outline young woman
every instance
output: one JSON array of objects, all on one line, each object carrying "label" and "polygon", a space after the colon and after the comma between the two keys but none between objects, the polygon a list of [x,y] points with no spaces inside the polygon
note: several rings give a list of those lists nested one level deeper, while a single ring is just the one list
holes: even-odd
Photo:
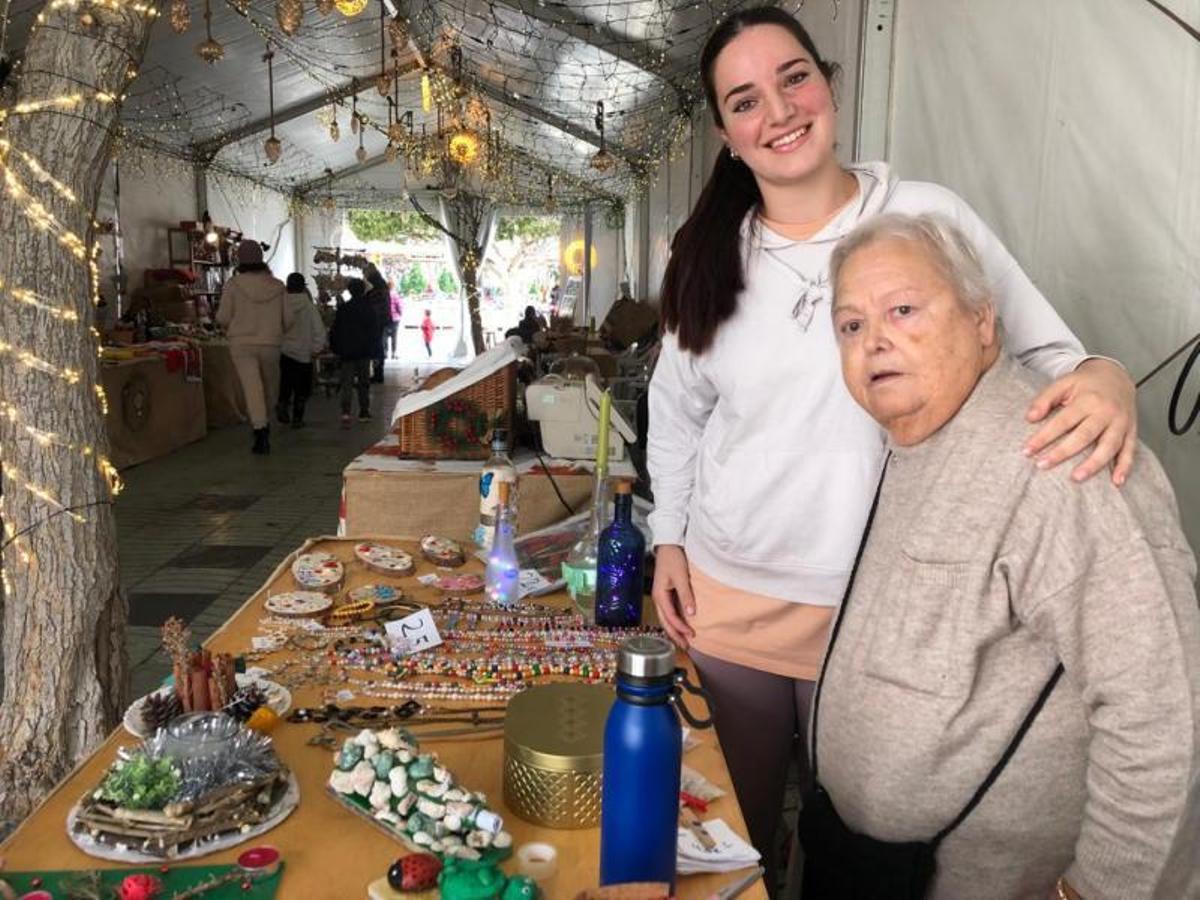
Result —
[{"label": "young woman", "polygon": [[1112,478],[1121,484],[1131,464],[1136,440],[1134,386],[1119,364],[1085,355],[1082,346],[980,218],[955,193],[934,184],[900,181],[883,162],[843,167],[834,156],[837,107],[831,84],[836,68],[822,58],[803,26],[781,9],[764,6],[733,13],[710,37],[701,57],[701,77],[724,147],[694,211],[676,236],[661,292],[665,339],[651,386],[648,462],[657,506],[650,520],[657,557],[653,595],[660,620],[674,641],[689,651],[716,704],[718,731],[753,841],[769,864],[789,760],[799,732],[801,773],[809,703],[834,613],[842,597],[879,473],[884,444],[881,430],[854,404],[842,382],[829,305],[828,263],[834,244],[860,221],[881,211],[940,212],[953,219],[979,248],[1007,334],[1007,345],[1023,364],[1053,379],[1027,412],[1031,421],[1047,420],[1024,450],[1033,466],[1052,467],[1091,446],[1091,453],[1071,474],[1084,480],[1115,460]]}]

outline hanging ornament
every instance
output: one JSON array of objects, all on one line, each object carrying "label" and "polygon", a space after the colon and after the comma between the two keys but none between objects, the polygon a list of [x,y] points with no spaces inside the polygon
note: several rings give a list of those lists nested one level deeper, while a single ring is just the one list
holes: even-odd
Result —
[{"label": "hanging ornament", "polygon": [[349,18],[356,16],[362,12],[368,4],[368,0],[335,0],[335,7],[341,14]]},{"label": "hanging ornament", "polygon": [[385,160],[389,163],[395,162],[398,156],[399,149],[395,143],[389,141],[389,142],[385,149]]},{"label": "hanging ornament", "polygon": [[350,125],[352,134],[358,134],[360,127],[359,117],[357,109],[357,85],[356,80],[352,80],[352,87],[354,91],[352,98],[352,108],[350,116]]},{"label": "hanging ornament", "polygon": [[336,105],[333,110],[333,117],[330,123],[329,130],[330,139],[334,142],[340,141],[340,128],[336,116]]},{"label": "hanging ornament", "polygon": [[273,166],[282,156],[282,144],[275,135],[274,130],[273,68],[273,53],[268,43],[266,52],[263,58],[268,66],[270,135],[264,143],[264,151],[269,163]]},{"label": "hanging ornament", "polygon": [[231,0],[233,6],[238,13],[244,16],[249,12],[250,4],[250,0]]},{"label": "hanging ornament", "polygon": [[377,77],[375,82],[377,91],[380,96],[386,97],[390,91],[391,85],[391,75],[386,71],[382,71]]},{"label": "hanging ornament", "polygon": [[360,164],[365,162],[368,154],[363,145],[364,131],[360,130],[358,135],[359,139],[358,147],[356,151],[356,159]]},{"label": "hanging ornament", "polygon": [[404,127],[401,121],[398,119],[389,126],[387,133],[390,141],[398,144],[402,142],[406,136]]},{"label": "hanging ornament", "polygon": [[169,19],[172,30],[177,34],[181,34],[187,31],[190,26],[191,19],[190,8],[186,0],[172,0],[169,12]]},{"label": "hanging ornament", "polygon": [[466,166],[475,162],[478,158],[480,150],[480,143],[477,135],[467,129],[463,129],[452,133],[447,144],[447,150],[450,160],[461,166]]},{"label": "hanging ornament", "polygon": [[224,57],[224,47],[213,39],[211,29],[211,12],[209,0],[205,0],[204,9],[204,15],[207,39],[196,46],[196,52],[205,62],[212,65]]},{"label": "hanging ornament", "polygon": [[332,169],[326,167],[325,172],[327,176],[327,193],[325,197],[322,201],[322,206],[327,210],[331,211],[335,209],[336,205],[332,192],[332,186],[334,178]]},{"label": "hanging ornament", "polygon": [[382,2],[380,8],[379,33],[380,45],[379,49],[380,61],[380,72],[376,79],[376,87],[380,96],[387,97],[391,86],[391,79],[387,70],[385,53],[387,41],[385,35],[386,9]]},{"label": "hanging ornament", "polygon": [[302,23],[304,12],[303,0],[277,0],[276,7],[276,17],[280,28],[286,36],[292,36],[298,31]]},{"label": "hanging ornament", "polygon": [[603,174],[612,171],[616,166],[617,162],[615,158],[606,148],[604,118],[604,104],[602,100],[596,103],[595,125],[599,135],[600,142],[598,152],[592,156],[589,164],[592,169]]},{"label": "hanging ornament", "polygon": [[387,32],[395,49],[403,50],[408,44],[410,35],[409,34],[408,24],[406,20],[397,18],[389,20],[387,24]]},{"label": "hanging ornament", "polygon": [[316,6],[318,13],[322,16],[328,16],[335,8],[335,0],[316,0]]}]

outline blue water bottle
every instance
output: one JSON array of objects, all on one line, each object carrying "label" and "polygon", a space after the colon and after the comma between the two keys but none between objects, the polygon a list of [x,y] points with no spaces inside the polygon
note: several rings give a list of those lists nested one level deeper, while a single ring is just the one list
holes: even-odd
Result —
[{"label": "blue water bottle", "polygon": [[675,647],[659,636],[643,635],[624,640],[619,651],[616,688],[618,696],[607,717],[604,738],[601,825],[600,885],[641,882],[675,883],[682,740],[676,709],[695,728],[706,728],[712,720],[697,720],[680,701],[681,688],[706,697],[702,690],[688,683],[684,671],[675,667]]}]

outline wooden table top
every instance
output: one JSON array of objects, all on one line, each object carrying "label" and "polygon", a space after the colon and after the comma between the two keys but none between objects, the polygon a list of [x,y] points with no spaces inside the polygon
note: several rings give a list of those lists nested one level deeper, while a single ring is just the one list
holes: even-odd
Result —
[{"label": "wooden table top", "polygon": [[[386,873],[391,861],[410,850],[339,804],[326,793],[326,784],[334,763],[331,751],[306,744],[320,725],[283,723],[271,734],[279,755],[299,780],[301,801],[297,809],[272,831],[237,848],[203,856],[204,863],[232,863],[246,847],[269,843],[281,850],[286,865],[279,896],[288,900],[344,900],[366,896],[366,886]],[[429,739],[422,740],[422,747],[436,753],[463,786],[487,793],[490,806],[502,815],[516,847],[531,841],[548,842],[558,849],[558,874],[541,886],[547,900],[572,900],[579,891],[598,884],[599,829],[555,830],[525,822],[505,807],[502,786],[503,740],[497,739]],[[137,740],[120,727],[58,786],[0,848],[9,870],[113,867],[119,865],[87,856],[69,841],[65,824],[68,811],[81,796],[97,786],[120,746],[136,744]],[[296,554],[310,549],[331,552],[346,564],[345,590],[367,583],[396,582],[412,598],[435,606],[442,600],[439,590],[418,584],[415,577],[436,570],[421,559],[414,542],[378,539],[411,552],[418,561],[415,575],[397,580],[368,570],[354,558],[355,539],[319,538],[308,542],[285,560],[257,593],[205,644],[215,652],[239,654],[249,649],[270,594],[297,589],[288,567]],[[726,791],[726,796],[713,802],[704,818],[720,818],[744,838],[747,832],[714,730],[697,733],[700,745],[685,753],[684,762]],[[709,898],[719,888],[747,873],[745,869],[734,874],[681,876],[677,884],[678,897],[685,900]],[[317,686],[292,687],[293,706],[320,706],[324,689]],[[741,896],[749,900],[764,900],[767,896],[761,880]],[[539,598],[537,602],[570,607],[566,593]],[[364,696],[351,702],[357,705],[397,704]],[[482,565],[472,558],[461,571],[481,571]],[[280,653],[261,662],[268,667],[287,654]],[[503,869],[516,873],[515,860],[509,859]]]}]

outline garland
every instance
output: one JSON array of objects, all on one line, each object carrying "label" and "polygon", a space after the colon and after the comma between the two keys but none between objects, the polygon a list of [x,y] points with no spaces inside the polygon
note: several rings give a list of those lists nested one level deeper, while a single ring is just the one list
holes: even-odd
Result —
[{"label": "garland", "polygon": [[476,448],[484,444],[489,428],[488,415],[474,403],[463,399],[450,398],[434,406],[430,415],[430,424],[434,435],[445,450],[452,452]]}]

